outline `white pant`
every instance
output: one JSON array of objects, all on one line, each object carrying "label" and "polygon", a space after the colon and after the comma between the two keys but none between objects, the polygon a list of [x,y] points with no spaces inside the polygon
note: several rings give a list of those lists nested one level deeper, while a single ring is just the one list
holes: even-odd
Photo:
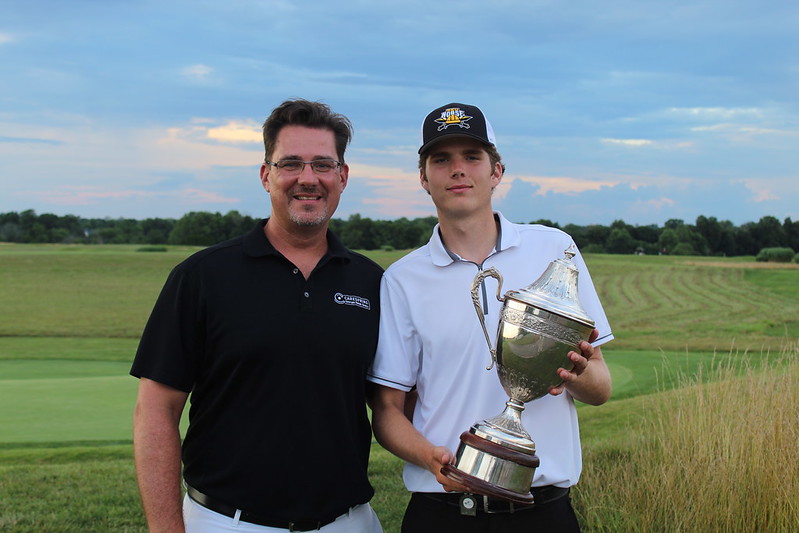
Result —
[{"label": "white pant", "polygon": [[[219,533],[224,532],[247,533],[286,533],[287,529],[268,527],[245,522],[219,514],[204,507],[194,501],[186,495],[183,501],[183,511],[186,533]],[[323,527],[319,531],[326,533],[383,533],[382,527],[377,516],[370,505],[366,503],[353,508],[347,513],[340,516],[333,522]]]}]

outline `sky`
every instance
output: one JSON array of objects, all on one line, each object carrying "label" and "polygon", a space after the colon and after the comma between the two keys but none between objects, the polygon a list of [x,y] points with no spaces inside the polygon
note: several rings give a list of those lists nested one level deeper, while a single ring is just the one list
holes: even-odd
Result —
[{"label": "sky", "polygon": [[304,1],[104,0],[0,0],[0,213],[25,210],[93,218],[178,218],[191,211],[238,212],[258,218],[270,215],[269,199],[257,175],[264,156],[260,126],[274,107],[290,97],[322,101],[352,120],[355,135],[346,155],[351,175],[335,217],[345,219],[354,214],[375,219],[414,218],[436,214],[429,196],[420,188],[417,162],[421,121],[428,112],[451,101],[479,106],[491,122],[507,171],[493,198],[494,206],[513,222],[547,219],[560,224],[662,224],[673,218],[693,224],[699,215],[742,224],[768,216],[799,219],[799,3],[794,0],[613,0]]}]

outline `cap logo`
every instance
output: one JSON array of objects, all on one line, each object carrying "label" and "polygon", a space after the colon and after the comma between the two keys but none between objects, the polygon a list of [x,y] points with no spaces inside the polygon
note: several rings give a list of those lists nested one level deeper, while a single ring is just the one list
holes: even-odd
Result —
[{"label": "cap logo", "polygon": [[456,125],[467,130],[471,127],[467,122],[474,117],[468,116],[464,111],[459,108],[448,108],[442,112],[440,118],[435,119],[435,122],[440,123],[436,131],[441,131],[446,129],[450,126]]}]

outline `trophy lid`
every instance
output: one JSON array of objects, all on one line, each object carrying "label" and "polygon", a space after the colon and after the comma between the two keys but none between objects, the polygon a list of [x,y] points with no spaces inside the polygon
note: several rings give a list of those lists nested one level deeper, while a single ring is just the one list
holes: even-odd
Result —
[{"label": "trophy lid", "polygon": [[552,261],[544,272],[537,280],[527,287],[516,291],[509,291],[506,296],[517,300],[523,303],[558,315],[575,321],[590,327],[594,327],[594,322],[586,313],[579,301],[577,292],[578,270],[572,259],[576,253],[573,245],[565,251],[565,257]]}]

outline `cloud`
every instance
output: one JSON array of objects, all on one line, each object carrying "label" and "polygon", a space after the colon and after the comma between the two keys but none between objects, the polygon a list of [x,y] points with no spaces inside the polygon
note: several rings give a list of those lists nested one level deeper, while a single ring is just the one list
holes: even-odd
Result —
[{"label": "cloud", "polygon": [[638,147],[652,145],[653,141],[645,139],[622,139],[605,138],[601,139],[602,143],[620,145],[630,147]]},{"label": "cloud", "polygon": [[789,196],[794,196],[790,193],[797,190],[797,180],[795,177],[791,178],[763,178],[759,177],[738,180],[752,193],[751,201],[757,203],[761,203],[782,200],[781,192],[784,195],[787,191]]},{"label": "cloud", "polygon": [[379,218],[389,218],[429,216],[433,210],[432,202],[420,184],[418,172],[410,172],[397,168],[355,163],[349,163],[350,171],[347,189],[348,200],[345,207],[345,212],[364,213],[364,209],[359,206],[367,207],[372,216]]},{"label": "cloud", "polygon": [[502,183],[506,186],[496,192],[498,199],[504,196],[515,181],[521,181],[535,186],[536,191],[536,195],[543,196],[551,193],[572,195],[579,194],[589,191],[595,191],[599,190],[603,187],[614,187],[621,182],[617,180],[593,180],[571,177],[539,176],[519,176],[509,179],[505,178]]},{"label": "cloud", "polygon": [[258,164],[263,157],[256,146],[252,149],[226,145],[233,144],[253,144],[261,141],[261,137],[245,123],[230,122],[222,126],[210,126],[195,122],[191,125],[175,126],[160,131],[147,133],[156,139],[154,144],[146,139],[140,140],[145,148],[153,151],[153,156],[170,168],[209,168],[215,166],[246,166]]},{"label": "cloud", "polygon": [[726,133],[752,135],[765,135],[770,134],[789,135],[795,135],[795,132],[788,131],[771,128],[756,127],[750,126],[745,126],[737,124],[724,123],[708,126],[704,126],[691,128],[691,131],[695,131],[700,132],[705,131]]},{"label": "cloud", "polygon": [[16,40],[11,36],[13,35],[4,32],[0,32],[0,44],[4,44],[13,42]]},{"label": "cloud", "polygon": [[222,126],[207,129],[207,137],[214,140],[230,143],[259,143],[263,142],[263,136],[261,126],[253,121],[241,122],[231,121]]},{"label": "cloud", "polygon": [[660,211],[666,208],[672,207],[675,205],[675,201],[673,199],[665,197],[659,197],[641,201],[637,203],[647,208],[651,208],[657,211]]},{"label": "cloud", "polygon": [[762,117],[764,113],[762,109],[757,107],[745,108],[706,107],[700,107],[684,108],[674,107],[669,109],[671,113],[684,116],[715,120],[724,119],[728,119],[740,117],[752,117],[757,118]]},{"label": "cloud", "polygon": [[191,81],[198,82],[206,82],[214,71],[214,69],[208,66],[201,64],[197,64],[182,68],[180,71],[181,76]]}]

